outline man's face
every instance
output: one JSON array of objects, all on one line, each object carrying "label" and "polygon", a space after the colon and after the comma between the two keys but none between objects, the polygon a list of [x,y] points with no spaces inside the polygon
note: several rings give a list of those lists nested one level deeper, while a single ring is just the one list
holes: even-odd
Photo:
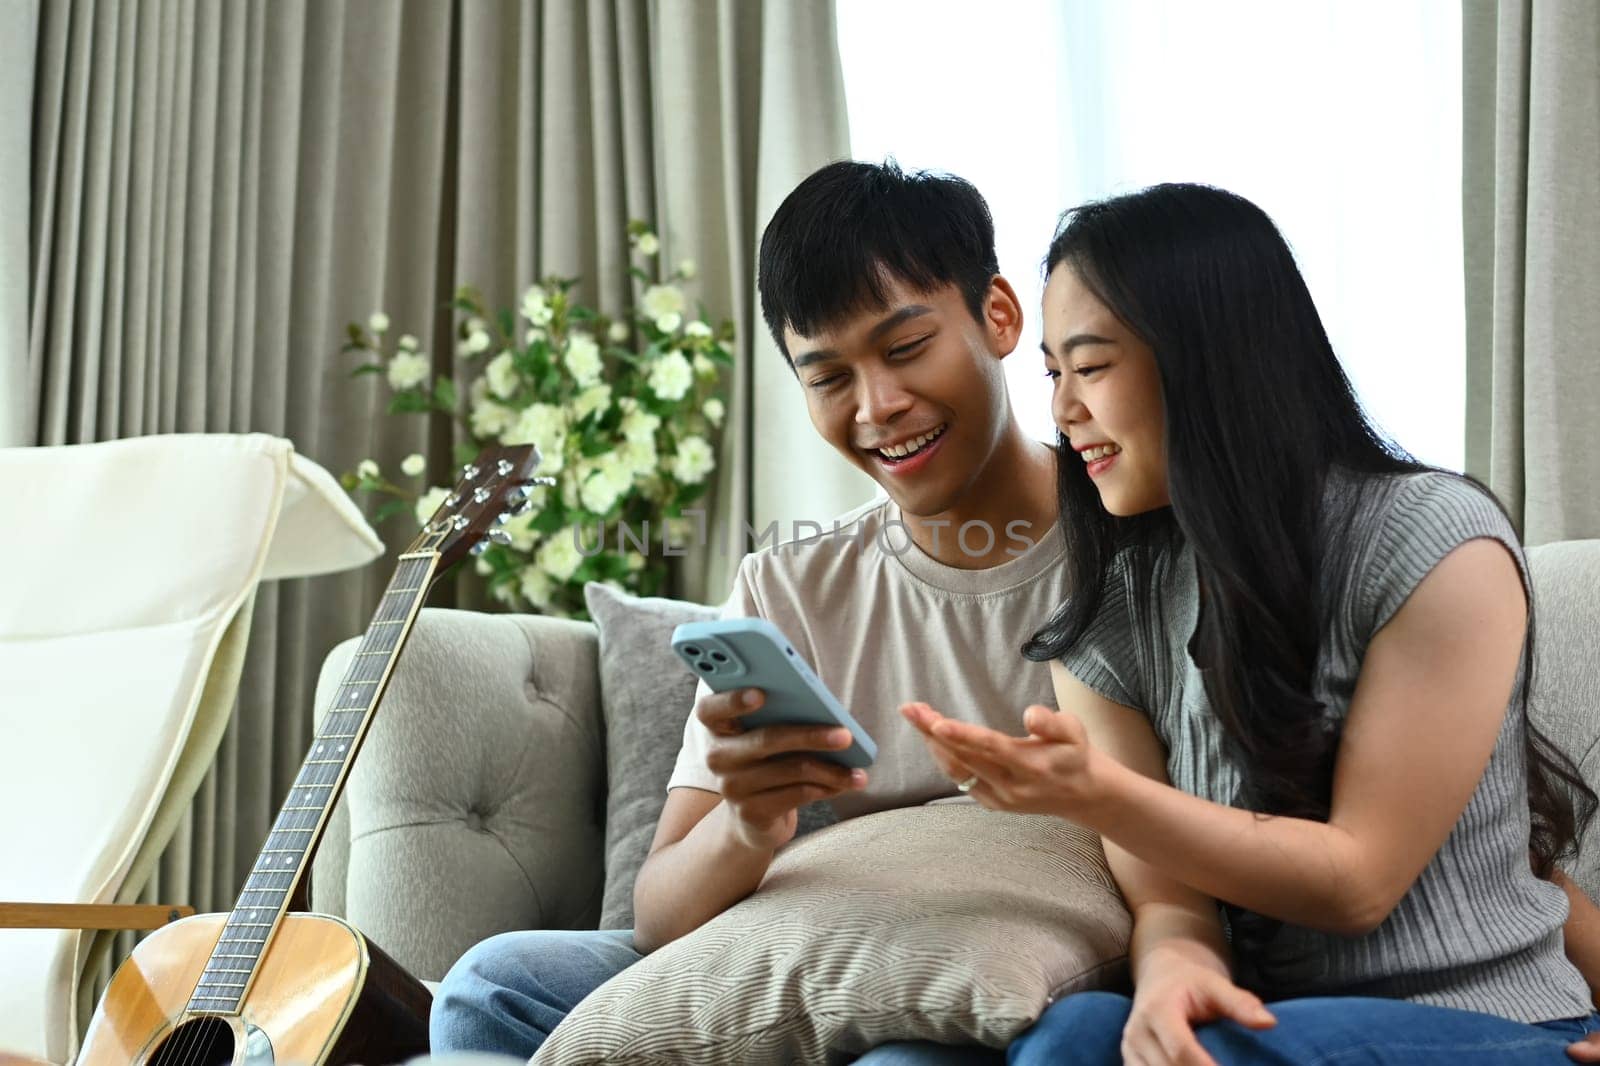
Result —
[{"label": "man's face", "polygon": [[832,328],[806,338],[788,328],[784,337],[815,428],[835,449],[875,480],[908,515],[931,517],[960,506],[975,486],[1002,437],[1010,418],[1000,359],[1014,349],[1021,327],[1021,310],[1008,283],[997,277],[989,289],[982,322],[975,320],[957,288],[950,284],[922,293],[891,277],[886,286],[886,306],[855,313]]}]

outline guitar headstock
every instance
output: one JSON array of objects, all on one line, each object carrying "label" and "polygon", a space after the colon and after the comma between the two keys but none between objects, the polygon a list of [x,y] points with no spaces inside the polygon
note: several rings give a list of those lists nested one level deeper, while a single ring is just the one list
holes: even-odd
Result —
[{"label": "guitar headstock", "polygon": [[430,518],[409,551],[436,551],[441,557],[434,574],[443,574],[466,554],[478,554],[493,543],[510,544],[510,534],[500,527],[513,516],[522,514],[532,505],[527,501],[533,486],[554,484],[553,478],[535,476],[541,457],[536,446],[527,444],[485,448],[471,463],[463,467],[456,485]]}]

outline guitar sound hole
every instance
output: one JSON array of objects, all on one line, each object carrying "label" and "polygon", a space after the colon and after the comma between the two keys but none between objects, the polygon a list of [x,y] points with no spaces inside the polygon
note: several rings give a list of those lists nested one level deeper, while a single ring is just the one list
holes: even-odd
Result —
[{"label": "guitar sound hole", "polygon": [[229,1066],[234,1060],[235,1040],[233,1032],[225,1021],[214,1016],[190,1020],[182,1024],[169,1035],[150,1061],[150,1066]]}]

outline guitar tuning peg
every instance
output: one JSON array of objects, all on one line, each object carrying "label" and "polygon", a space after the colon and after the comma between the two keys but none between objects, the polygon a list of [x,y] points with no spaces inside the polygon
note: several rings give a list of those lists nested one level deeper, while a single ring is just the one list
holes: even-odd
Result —
[{"label": "guitar tuning peg", "polygon": [[462,469],[462,476],[464,480],[471,481],[476,479],[480,473],[480,468],[474,464],[467,464]]},{"label": "guitar tuning peg", "polygon": [[480,504],[487,502],[491,496],[490,489],[481,487],[473,492],[473,498],[474,502]]},{"label": "guitar tuning peg", "polygon": [[500,459],[496,465],[496,471],[499,477],[507,477],[514,469],[514,464],[510,461],[506,459]]},{"label": "guitar tuning peg", "polygon": [[510,511],[502,511],[494,517],[494,524],[498,526],[504,526],[515,515]]},{"label": "guitar tuning peg", "polygon": [[512,539],[510,532],[506,530],[498,528],[493,528],[488,531],[487,536],[487,541],[502,546],[510,546]]},{"label": "guitar tuning peg", "polygon": [[471,545],[469,549],[469,553],[474,556],[482,555],[489,545],[489,541],[480,540]]}]

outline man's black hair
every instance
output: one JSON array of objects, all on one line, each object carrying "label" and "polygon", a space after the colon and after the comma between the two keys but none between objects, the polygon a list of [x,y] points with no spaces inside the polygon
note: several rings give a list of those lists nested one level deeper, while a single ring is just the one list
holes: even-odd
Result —
[{"label": "man's black hair", "polygon": [[955,284],[975,319],[981,321],[987,291],[998,270],[992,218],[986,203],[973,184],[952,175],[921,170],[906,175],[893,160],[878,164],[855,161],[839,161],[820,168],[796,187],[778,208],[763,234],[759,258],[758,285],[763,316],[782,353],[793,362],[782,335],[786,327],[807,337],[855,312],[887,305],[886,282],[893,276],[920,292]]}]

